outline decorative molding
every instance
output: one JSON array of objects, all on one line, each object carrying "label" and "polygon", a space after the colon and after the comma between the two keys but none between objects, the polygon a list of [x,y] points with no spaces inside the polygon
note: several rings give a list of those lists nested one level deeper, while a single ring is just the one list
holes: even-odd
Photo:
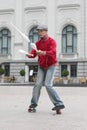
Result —
[{"label": "decorative molding", "polygon": [[26,13],[31,12],[40,11],[43,10],[41,11],[46,10],[46,7],[44,6],[38,6],[36,7],[29,7],[25,8],[25,11]]},{"label": "decorative molding", "polygon": [[56,7],[60,10],[69,10],[73,9],[77,9],[81,6],[78,4],[67,4],[63,5],[60,5]]},{"label": "decorative molding", "polygon": [[21,42],[14,42],[14,46],[19,46],[24,44]]},{"label": "decorative molding", "polygon": [[67,26],[67,25],[71,25],[76,27],[77,29],[78,36],[80,33],[80,26],[75,20],[70,18],[67,18],[59,24],[57,25],[56,23],[56,35],[61,35],[63,28]]},{"label": "decorative molding", "polygon": [[8,62],[8,60],[11,60],[12,56],[11,54],[7,54],[3,55],[5,54],[0,54],[0,64],[6,62]]},{"label": "decorative molding", "polygon": [[15,9],[0,9],[0,14],[13,14],[14,10]]},{"label": "decorative molding", "polygon": [[1,31],[4,27],[5,28],[9,29],[11,33],[11,37],[15,37],[14,36],[12,32],[12,29],[9,21],[0,21],[0,29]]}]

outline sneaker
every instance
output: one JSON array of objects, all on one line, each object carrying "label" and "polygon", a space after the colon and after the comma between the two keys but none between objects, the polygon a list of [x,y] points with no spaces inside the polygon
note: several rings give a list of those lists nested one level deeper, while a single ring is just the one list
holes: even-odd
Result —
[{"label": "sneaker", "polygon": [[56,106],[52,108],[53,111],[63,109],[66,107],[63,105],[59,105],[61,106]]},{"label": "sneaker", "polygon": [[28,107],[30,108],[34,108],[38,105],[35,104],[32,104]]},{"label": "sneaker", "polygon": [[36,109],[34,108],[30,108],[29,107],[28,112],[36,112]]},{"label": "sneaker", "polygon": [[36,111],[35,107],[38,105],[32,104],[31,104],[28,109],[28,112],[36,112]]}]

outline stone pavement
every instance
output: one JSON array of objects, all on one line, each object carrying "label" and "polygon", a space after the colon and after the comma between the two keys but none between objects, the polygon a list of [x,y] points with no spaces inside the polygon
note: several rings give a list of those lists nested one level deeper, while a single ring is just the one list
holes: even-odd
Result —
[{"label": "stone pavement", "polygon": [[32,86],[0,86],[0,130],[87,130],[87,88],[85,87],[55,87],[56,91],[57,91],[64,102],[64,103],[66,107],[63,111],[62,109],[62,115],[56,115],[51,109],[53,106],[49,99],[44,86],[42,89],[41,96],[40,95],[39,105],[37,108],[37,112],[35,113],[28,113],[27,110],[28,106],[30,103],[31,96],[32,92]]}]

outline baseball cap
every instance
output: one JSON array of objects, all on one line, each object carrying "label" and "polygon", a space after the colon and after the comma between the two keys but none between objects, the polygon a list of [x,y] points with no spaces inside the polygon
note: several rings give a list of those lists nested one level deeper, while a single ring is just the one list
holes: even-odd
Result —
[{"label": "baseball cap", "polygon": [[48,27],[45,25],[38,25],[37,30],[48,30]]}]

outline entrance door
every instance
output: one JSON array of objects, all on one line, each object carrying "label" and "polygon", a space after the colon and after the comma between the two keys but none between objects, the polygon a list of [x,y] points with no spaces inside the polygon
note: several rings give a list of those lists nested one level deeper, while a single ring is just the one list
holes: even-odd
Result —
[{"label": "entrance door", "polygon": [[38,65],[29,65],[29,82],[35,82],[36,80],[38,68]]}]

